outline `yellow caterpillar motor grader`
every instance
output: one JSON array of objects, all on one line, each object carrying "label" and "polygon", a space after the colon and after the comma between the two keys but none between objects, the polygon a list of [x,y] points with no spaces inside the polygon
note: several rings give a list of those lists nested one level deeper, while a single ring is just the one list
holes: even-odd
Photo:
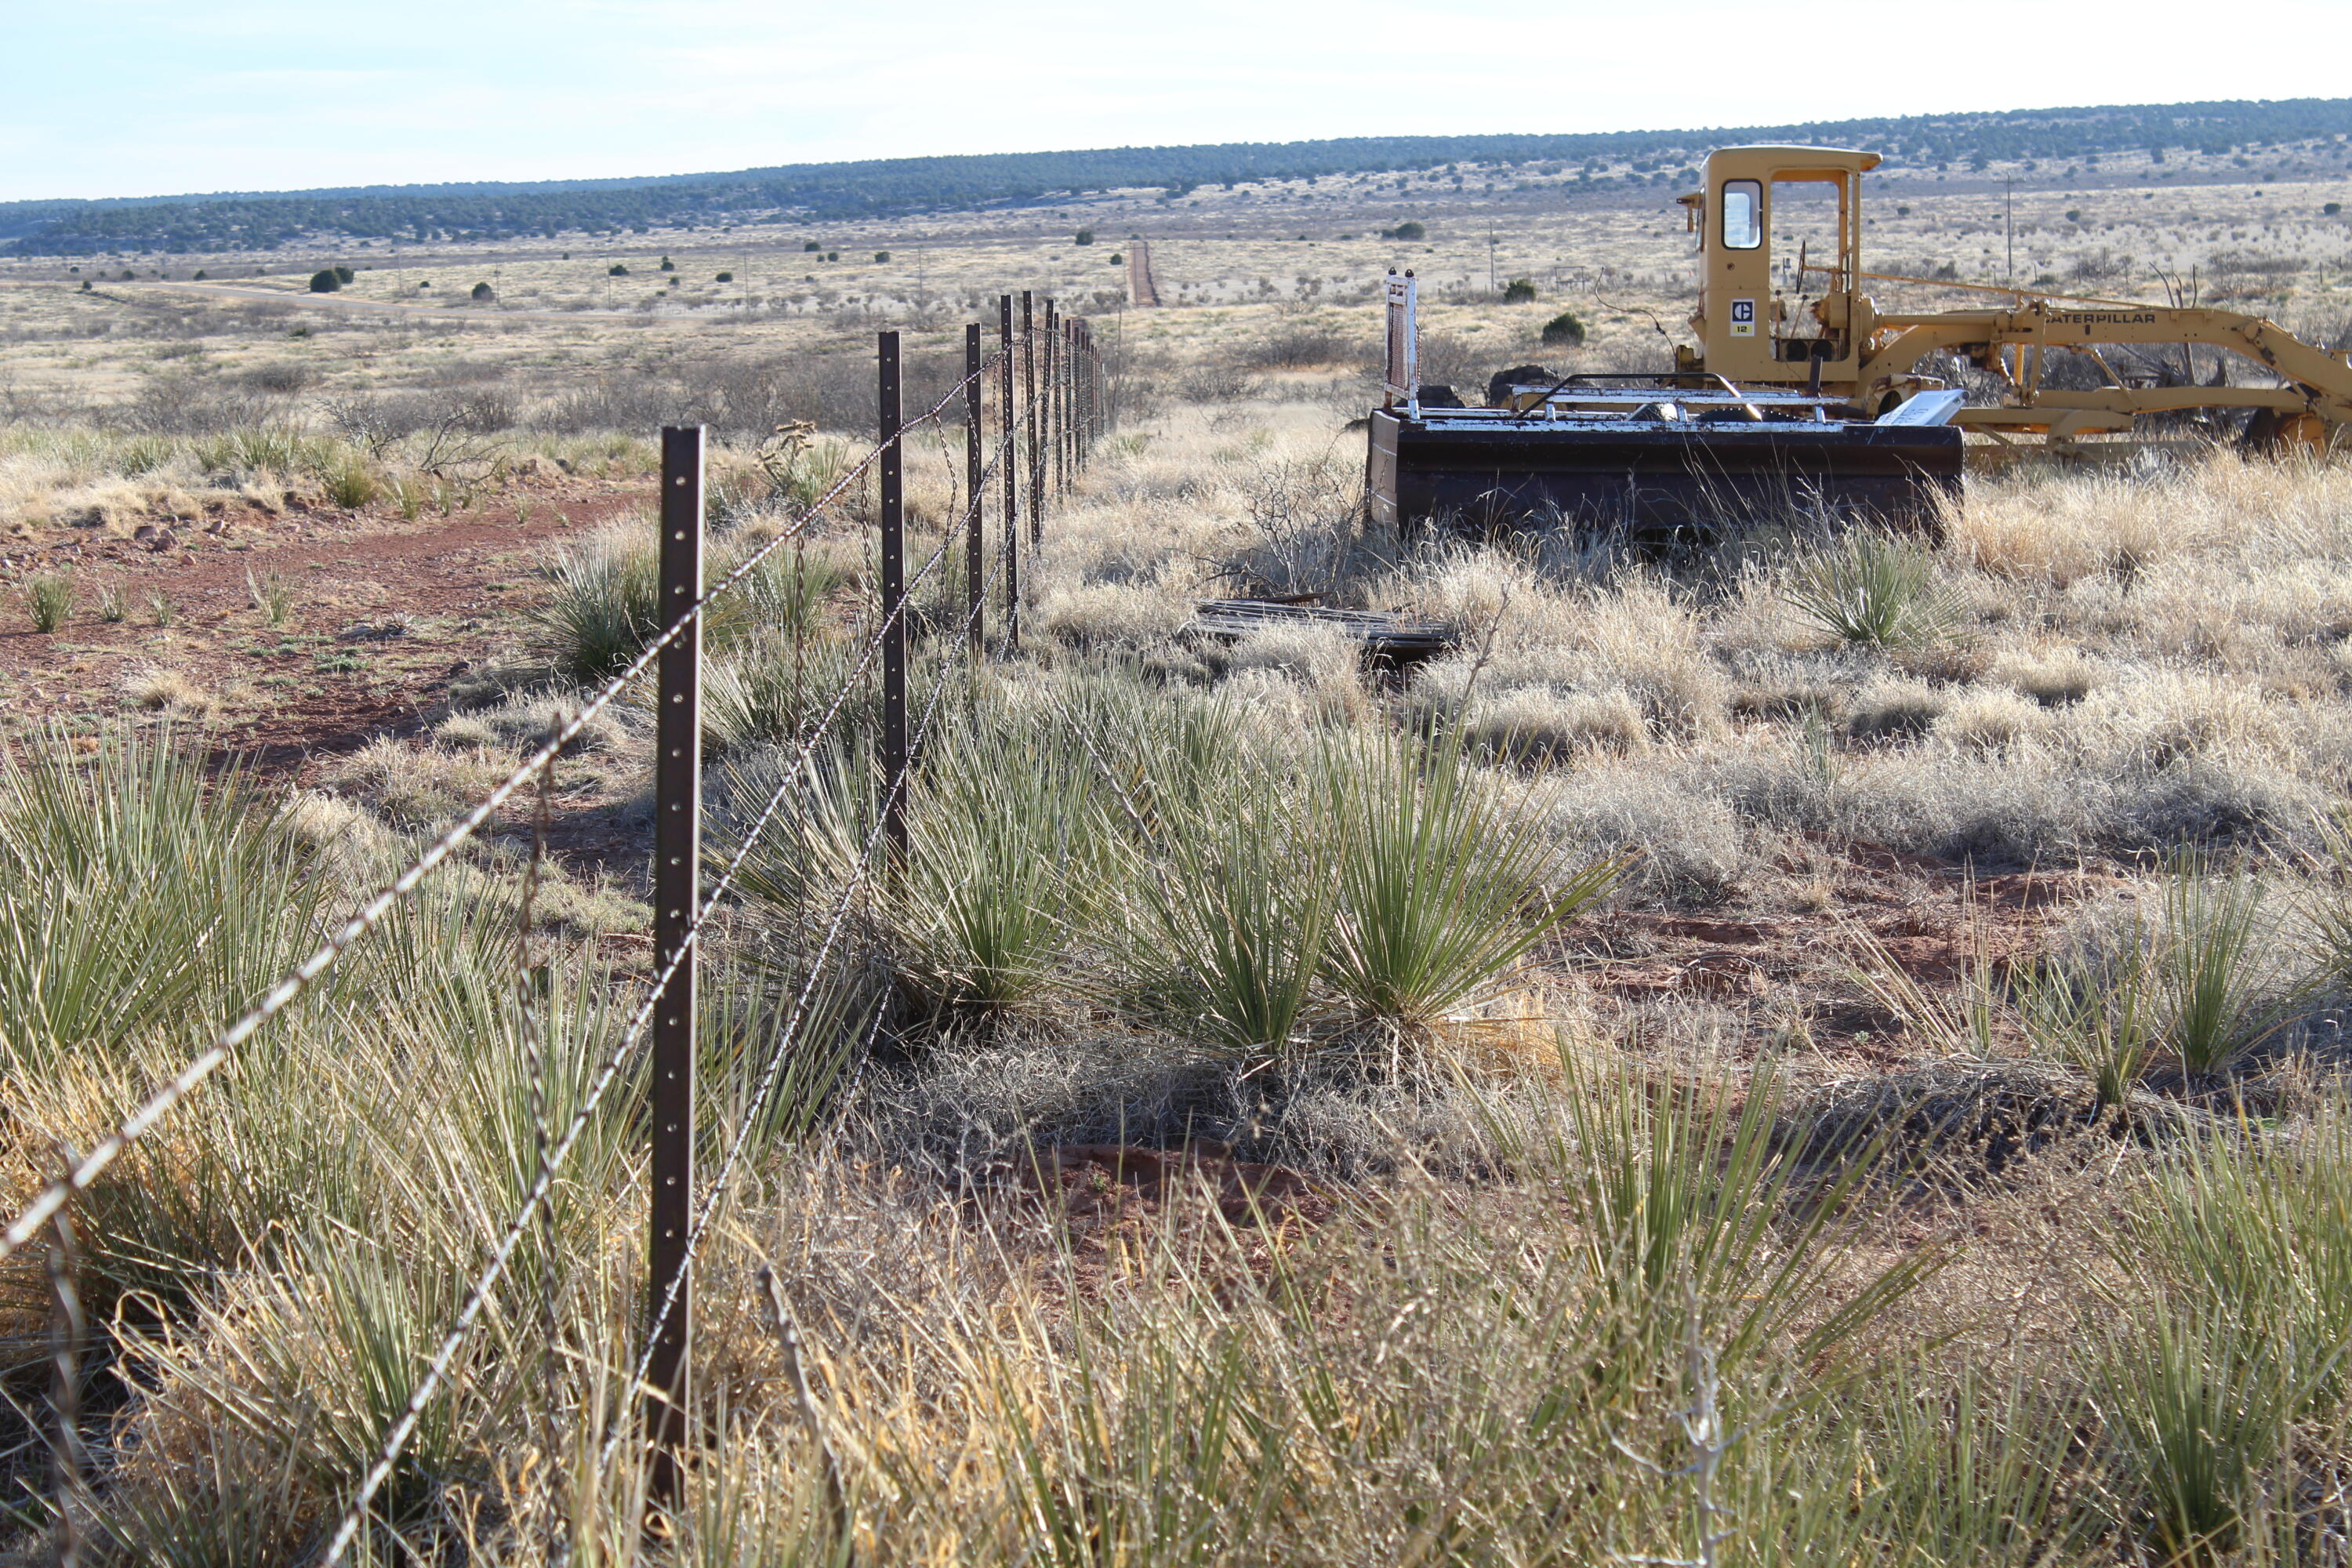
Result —
[{"label": "yellow caterpillar motor grader", "polygon": [[[2006,384],[2011,396],[2004,405],[1958,407],[1952,423],[2000,439],[2027,434],[2061,446],[2086,436],[2131,432],[2139,416],[2202,408],[2253,409],[2256,439],[2311,450],[2344,444],[2352,429],[2352,364],[2259,317],[2217,309],[2162,305],[1869,272],[1862,267],[1862,176],[1882,161],[1870,152],[1795,146],[1720,148],[1706,160],[1704,189],[1679,198],[1699,237],[1699,302],[1690,322],[1702,345],[1677,349],[1678,370],[1717,374],[1742,384],[1798,385],[1839,395],[1870,415],[1937,383],[1917,374],[1921,363],[1941,353],[1957,353]],[[2119,374],[2101,350],[2117,346],[2208,347],[2249,358],[2278,383],[2274,386],[2157,384],[2161,378]],[[1777,207],[1822,195],[1834,199],[1833,256],[1822,263],[1803,253],[1776,275],[1773,238]],[[2007,297],[1986,310],[1918,314],[1881,313],[1864,283],[1921,284]],[[2045,384],[2056,355],[2085,356],[2104,384],[2066,389]]]},{"label": "yellow caterpillar motor grader", "polygon": [[[1878,274],[1863,269],[1861,177],[1881,161],[1870,152],[1795,146],[1720,148],[1706,158],[1704,190],[1681,198],[1699,242],[1698,346],[1678,345],[1674,371],[1529,378],[1536,366],[1499,376],[1484,407],[1466,407],[1449,387],[1421,385],[1417,375],[1416,285],[1410,272],[1388,279],[1387,398],[1368,420],[1367,489],[1370,516],[1409,535],[1427,526],[1480,531],[1539,520],[1660,542],[1714,532],[1724,522],[1801,512],[1933,530],[1960,487],[1967,432],[2012,448],[2030,437],[2058,453],[2086,450],[2086,438],[2129,435],[2142,416],[2197,409],[2252,410],[2248,434],[2259,444],[2320,451],[2352,444],[2352,363],[2251,314]],[[2105,350],[2224,350],[2256,363],[2273,385],[2217,385],[2138,365],[2119,373]],[[1874,280],[1958,288],[2002,297],[1991,309],[1925,314],[1883,313],[1863,286]],[[1964,391],[1924,368],[1956,355],[1998,379],[2007,395],[1998,405],[1969,406]],[[1804,235],[1794,256],[1775,256],[1774,237]]]}]

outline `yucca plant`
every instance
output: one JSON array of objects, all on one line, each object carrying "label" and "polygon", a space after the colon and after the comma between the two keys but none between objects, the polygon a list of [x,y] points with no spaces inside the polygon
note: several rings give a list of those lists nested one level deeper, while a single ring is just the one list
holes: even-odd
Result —
[{"label": "yucca plant", "polygon": [[[1649,1080],[1629,1068],[1586,1068],[1570,1062],[1564,1124],[1549,1135],[1572,1138],[1574,1148],[1554,1148],[1545,1158],[1575,1173],[1570,1198],[1597,1278],[1619,1302],[1621,1321],[1641,1340],[1619,1372],[1662,1358],[1686,1331],[1687,1309],[1696,1310],[1707,1341],[1726,1366],[1754,1352],[1801,1322],[1808,1274],[1864,1244],[1854,1201],[1885,1161],[1885,1140],[1844,1150],[1841,1168],[1824,1182],[1800,1159],[1804,1129],[1781,1126],[1778,1089],[1766,1075],[1735,1091],[1729,1083],[1677,1084]],[[1840,1310],[1802,1325],[1809,1352],[1825,1350],[1909,1291],[1947,1260],[1934,1249],[1922,1249],[1883,1270]]]},{"label": "yucca plant", "polygon": [[887,995],[875,975],[856,963],[835,963],[813,973],[784,956],[782,962],[754,952],[740,966],[719,973],[703,991],[699,1075],[709,1109],[708,1158],[718,1159],[740,1137],[755,1160],[809,1134],[835,1104],[860,1060]]},{"label": "yucca plant", "polygon": [[1845,1495],[1873,1544],[1846,1561],[1984,1565],[1988,1568],[2041,1568],[2092,1552],[2102,1526],[2077,1480],[2079,1433],[2095,1419],[2075,1388],[2045,1388],[2019,1376],[2000,1377],[1964,1362],[1947,1378],[1906,1360],[1860,1368],[1824,1401],[1823,1430],[1805,1434],[1835,1455],[1840,1436],[1852,1446],[1853,1457],[1833,1471],[1855,1477]]},{"label": "yucca plant", "polygon": [[2167,880],[2164,898],[2164,927],[2157,944],[2153,971],[2165,1009],[2164,1043],[2189,1076],[2220,1073],[2274,1037],[2292,1016],[2300,997],[2298,987],[2282,984],[2273,971],[2273,945],[2277,928],[2261,881],[2242,872],[2218,876],[2193,860],[2178,868]]},{"label": "yucca plant", "polygon": [[[707,751],[719,755],[743,756],[762,746],[785,746],[803,742],[835,707],[855,665],[853,651],[835,637],[815,637],[799,644],[763,635],[706,662],[703,677],[703,725]],[[860,681],[832,720],[832,733],[849,733],[869,726],[877,705],[870,682]]]},{"label": "yucca plant", "polygon": [[2293,1138],[2246,1137],[2241,1128],[2181,1139],[2170,1156],[2126,1190],[2116,1223],[2104,1236],[2104,1248],[2126,1279],[2160,1283],[2167,1298],[2194,1311],[2229,1318],[2271,1349],[2296,1398],[2295,1420],[2332,1419],[2352,1393],[2352,1113],[2340,1100],[2326,1103]]},{"label": "yucca plant", "polygon": [[70,616],[76,595],[73,577],[65,572],[45,572],[33,574],[25,584],[23,594],[35,630],[45,634],[53,633],[65,624]]},{"label": "yucca plant", "polygon": [[2090,1379],[2127,1523],[2143,1530],[2166,1563],[2207,1563],[2229,1560],[2261,1521],[2266,1499],[2285,1492],[2284,1468],[2297,1392],[2272,1346],[2227,1306],[2200,1308],[2141,1285],[2133,1293],[2128,1315],[2108,1321],[2095,1341]]},{"label": "yucca plant", "polygon": [[2151,967],[2151,942],[2137,921],[2110,951],[2063,955],[2014,973],[2011,987],[2026,1034],[2038,1048],[2054,1055],[2091,1077],[2101,1106],[2124,1107],[2159,1049],[2163,1013]]},{"label": "yucca plant", "polygon": [[[205,1387],[222,1419],[273,1453],[290,1455],[320,1492],[332,1498],[356,1483],[374,1461],[384,1435],[404,1413],[425,1361],[454,1312],[467,1275],[457,1268],[394,1258],[368,1239],[334,1230],[301,1236],[280,1266],[203,1315],[215,1344],[234,1347],[234,1358],[205,1378],[183,1363],[176,1370]],[[429,1402],[371,1510],[376,1519],[395,1529],[419,1521],[452,1479],[485,1468],[478,1436],[495,1426],[519,1393],[516,1374],[467,1375],[485,1359],[479,1336],[450,1384]]]},{"label": "yucca plant", "polygon": [[284,627],[291,614],[295,600],[295,590],[292,583],[275,570],[266,570],[257,574],[248,567],[246,576],[249,603],[272,627]]},{"label": "yucca plant", "polygon": [[1405,1026],[1420,1026],[1475,1000],[1558,926],[1606,895],[1622,873],[1617,862],[1564,868],[1528,801],[1512,799],[1475,772],[1456,748],[1407,741],[1363,746],[1331,745],[1318,753],[1307,788],[1327,821],[1317,836],[1334,858],[1337,872],[1332,935],[1322,977],[1360,1016]]},{"label": "yucca plant", "polygon": [[[863,563],[838,544],[796,541],[778,546],[763,559],[742,585],[757,607],[756,618],[761,626],[783,637],[808,636],[821,626],[824,606],[835,593],[859,577]],[[761,545],[755,541],[727,552],[729,559],[742,559]]]},{"label": "yucca plant", "polygon": [[199,750],[173,732],[118,735],[84,758],[62,731],[46,732],[23,750],[0,753],[0,1005],[8,1051],[17,1070],[41,1072],[61,1054],[111,1051],[156,1028],[184,1032],[226,1021],[292,964],[330,888],[314,872],[314,858],[278,811],[258,800],[239,773],[208,779]]},{"label": "yucca plant", "polygon": [[545,601],[528,612],[543,646],[564,673],[582,682],[599,681],[625,667],[660,630],[658,557],[651,538],[642,541],[593,541],[559,550],[541,572],[551,589]]},{"label": "yucca plant", "polygon": [[1328,845],[1315,840],[1313,820],[1286,789],[1262,785],[1252,799],[1236,793],[1210,808],[1164,817],[1124,877],[1133,908],[1126,926],[1133,1000],[1150,1021],[1188,1037],[1244,1053],[1278,1053],[1297,1044],[1323,965],[1337,889]]},{"label": "yucca plant", "polygon": [[1964,910],[1962,965],[1958,984],[1948,993],[1922,984],[1879,939],[1865,931],[1852,931],[1849,940],[1862,962],[1849,972],[1852,978],[1919,1037],[1932,1054],[1948,1058],[1990,1058],[1997,1050],[2005,1014],[1988,925],[1971,900]]},{"label": "yucca plant", "polygon": [[[641,521],[558,549],[541,569],[551,592],[528,613],[540,647],[563,673],[582,682],[601,681],[627,666],[661,633],[667,622],[660,605],[658,540],[652,526]],[[703,642],[709,652],[729,648],[762,621],[762,606],[774,601],[773,581],[785,567],[779,552],[763,563],[754,579],[710,604],[704,613]],[[706,587],[728,572],[732,555],[721,551],[706,563]]]},{"label": "yucca plant", "polygon": [[2323,852],[2313,866],[2315,876],[2302,904],[2309,933],[2306,942],[2316,982],[2340,987],[2352,985],[2352,819],[2341,813],[2318,823]]},{"label": "yucca plant", "polygon": [[1889,647],[1937,643],[1949,638],[1962,624],[1965,607],[1937,579],[1935,557],[1917,544],[1857,531],[1833,545],[1797,557],[1790,564],[1780,592],[1784,601],[1820,633],[1841,644]]},{"label": "yucca plant", "polygon": [[[741,879],[745,893],[794,923],[825,921],[851,885],[904,991],[925,1012],[999,1012],[1036,995],[1090,919],[1098,900],[1107,839],[1099,786],[1083,761],[1042,734],[985,713],[960,720],[935,740],[909,784],[905,815],[908,845],[900,858],[874,833],[879,783],[871,754],[862,743],[825,747],[801,767],[786,817],[756,847]],[[746,819],[776,786],[773,773],[755,767],[739,771],[729,785],[737,816]]]}]

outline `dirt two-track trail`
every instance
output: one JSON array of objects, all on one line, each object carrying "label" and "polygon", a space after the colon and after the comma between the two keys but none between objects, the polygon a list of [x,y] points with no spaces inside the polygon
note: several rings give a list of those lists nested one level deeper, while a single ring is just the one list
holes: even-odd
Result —
[{"label": "dirt two-track trail", "polygon": [[[137,537],[79,535],[0,546],[0,583],[16,584],[38,572],[69,572],[78,587],[76,613],[57,633],[38,634],[16,618],[0,636],[0,688],[12,730],[57,721],[78,725],[125,710],[127,689],[142,670],[171,669],[223,700],[213,728],[216,746],[270,776],[303,779],[314,762],[354,751],[380,734],[410,733],[445,709],[449,680],[518,643],[523,626],[517,612],[535,592],[535,567],[551,544],[646,503],[649,484],[574,481],[509,491],[470,510],[416,519],[291,507],[278,517],[249,512],[140,527]],[[289,608],[275,626],[257,608],[257,584],[282,584]],[[110,623],[100,613],[100,593],[116,595],[124,618]]]}]

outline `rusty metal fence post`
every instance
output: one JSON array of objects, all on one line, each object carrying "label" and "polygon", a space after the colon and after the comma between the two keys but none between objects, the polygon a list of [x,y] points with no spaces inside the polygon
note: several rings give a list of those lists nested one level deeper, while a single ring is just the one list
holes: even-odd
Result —
[{"label": "rusty metal fence post", "polygon": [[1059,390],[1061,371],[1060,320],[1056,302],[1049,296],[1044,302],[1044,416],[1049,489],[1058,501],[1063,493],[1064,477],[1062,462]]},{"label": "rusty metal fence post", "polygon": [[975,321],[965,328],[967,505],[965,558],[965,605],[968,637],[971,658],[977,663],[984,649],[984,552],[982,496],[984,482],[983,447],[982,327]]},{"label": "rusty metal fence post", "polygon": [[1003,497],[1003,547],[1004,556],[1006,650],[1018,649],[1020,630],[1019,523],[1019,497],[1014,357],[1013,298],[1008,293],[1000,297],[1000,410],[1002,432],[1001,477]]},{"label": "rusty metal fence post", "polygon": [[902,406],[900,342],[897,331],[884,331],[878,336],[880,573],[882,720],[880,742],[881,781],[880,820],[893,853],[902,857],[907,845],[904,805],[908,755]]},{"label": "rusty metal fence post", "polygon": [[[649,1331],[655,1336],[646,1364],[644,1424],[653,1451],[647,1494],[656,1507],[671,1508],[681,1494],[681,1451],[688,1441],[693,1302],[689,1239],[694,1177],[697,960],[692,933],[698,899],[700,779],[699,706],[702,625],[698,615],[657,656],[654,935],[657,965],[677,960],[656,1008],[652,1032]],[[665,626],[685,614],[703,594],[705,428],[698,426],[662,430],[658,618]]]},{"label": "rusty metal fence post", "polygon": [[1022,291],[1020,332],[1028,458],[1030,542],[1034,548],[1042,543],[1043,511],[1045,501],[1045,476],[1041,458],[1041,435],[1038,399],[1038,372],[1034,291]]}]

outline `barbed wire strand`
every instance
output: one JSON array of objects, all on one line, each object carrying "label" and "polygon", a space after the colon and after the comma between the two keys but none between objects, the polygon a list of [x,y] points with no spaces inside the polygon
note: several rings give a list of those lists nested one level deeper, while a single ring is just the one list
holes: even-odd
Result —
[{"label": "barbed wire strand", "polygon": [[[336,1568],[364,1521],[369,1503],[386,1479],[477,1320],[561,1168],[656,1010],[662,993],[696,946],[702,927],[712,917],[795,778],[846,701],[889,628],[904,616],[912,596],[907,595],[873,629],[860,660],[845,678],[834,703],[805,742],[767,805],[709,891],[698,903],[679,943],[655,977],[644,1001],[625,1027],[619,1043],[600,1067],[590,1093],[573,1117],[543,1173],[536,1177],[444,1336],[343,1515],[320,1566]],[[956,535],[951,528],[942,532],[940,544],[908,581],[908,589],[919,584],[945,556]],[[677,1293],[675,1279],[662,1311]],[[656,1317],[656,1333],[665,1317]],[[860,860],[871,856],[870,843]]]},{"label": "barbed wire strand", "polygon": [[[584,700],[573,716],[326,940],[100,1142],[71,1171],[35,1196],[0,1237],[0,1260],[15,1255],[58,1213],[74,1193],[85,1190],[119,1156],[227,1060],[236,1048],[294,1000],[442,864],[651,664],[715,600],[732,590],[774,550],[803,529],[879,458],[879,445],[849,470],[788,530],[778,534],[699,596],[628,664]],[[927,413],[899,426],[898,437],[938,416],[974,377],[967,376]]]},{"label": "barbed wire strand", "polygon": [[[644,1384],[656,1345],[726,1189],[726,1182],[748,1142],[804,1022],[827,956],[846,923],[848,910],[867,880],[887,821],[879,812],[829,919],[824,942],[810,962],[810,974],[801,990],[753,1098],[743,1112],[736,1138],[709,1183],[683,1247],[685,1263],[670,1280],[647,1331],[645,1348],[622,1387],[634,1392]],[[944,668],[933,685],[908,752],[914,754],[928,738],[950,680]],[[630,1430],[625,1417],[608,1436],[598,1458],[597,1472],[602,1475]],[[866,1044],[878,1037],[881,1018],[878,1013]],[[771,802],[780,800],[792,774]]]},{"label": "barbed wire strand", "polygon": [[[529,1113],[533,1150],[533,1182],[552,1177],[548,1164],[551,1134],[549,1109],[549,1067],[537,978],[530,960],[537,897],[546,859],[556,766],[551,761],[540,773],[531,847],[518,903],[516,979],[520,1029],[529,1085]],[[553,1518],[557,1482],[555,1396],[560,1376],[557,1344],[558,1239],[553,1202],[541,1205],[540,1323],[541,1334],[541,1380],[546,1401],[540,1455],[549,1521]],[[551,1562],[556,1545],[551,1526],[547,1554]]]}]

